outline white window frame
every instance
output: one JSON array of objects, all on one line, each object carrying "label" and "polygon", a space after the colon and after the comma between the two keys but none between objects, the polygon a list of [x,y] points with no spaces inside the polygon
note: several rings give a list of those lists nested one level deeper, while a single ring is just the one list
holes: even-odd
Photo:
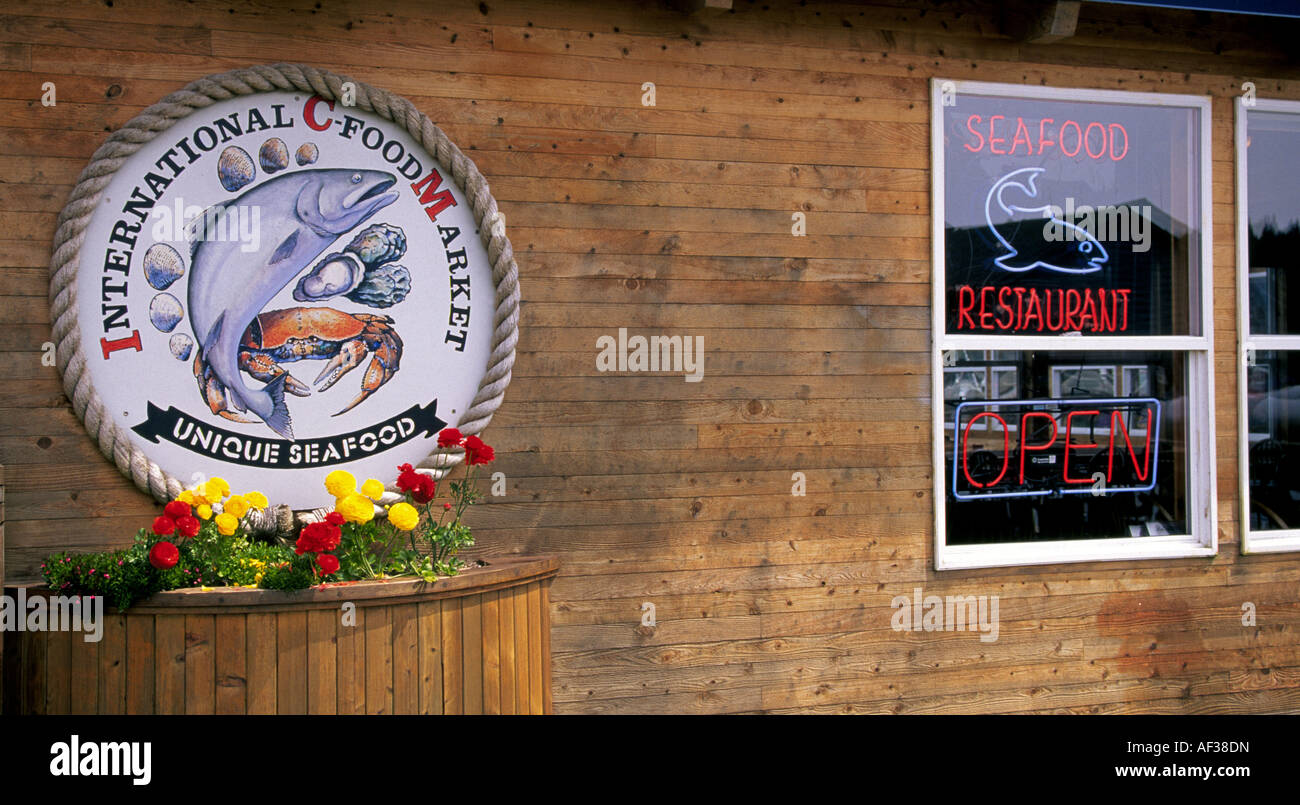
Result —
[{"label": "white window frame", "polygon": [[[1208,557],[1217,555],[1218,537],[1214,431],[1212,181],[1211,101],[1207,96],[1062,88],[939,79],[931,80],[932,296],[932,348],[931,352],[933,497],[935,514],[934,558],[936,570],[1058,564],[1075,562]],[[1047,100],[1171,106],[1197,110],[1200,147],[1200,256],[1199,266],[1200,336],[1089,336],[951,335],[946,332],[945,190],[943,105],[945,96],[955,98],[957,105],[964,94]],[[952,349],[1044,351],[1162,351],[1185,353],[1187,366],[1185,427],[1189,534],[950,546],[946,544],[946,461],[944,435],[943,354]]]},{"label": "white window frame", "polygon": [[1236,229],[1238,362],[1238,461],[1241,549],[1243,554],[1300,551],[1300,528],[1268,531],[1251,531],[1250,524],[1249,452],[1251,445],[1247,400],[1250,350],[1263,351],[1300,351],[1300,335],[1252,335],[1250,329],[1249,209],[1247,158],[1247,118],[1251,111],[1291,113],[1300,117],[1300,102],[1255,98],[1252,106],[1247,106],[1246,98],[1238,97],[1235,104]]}]

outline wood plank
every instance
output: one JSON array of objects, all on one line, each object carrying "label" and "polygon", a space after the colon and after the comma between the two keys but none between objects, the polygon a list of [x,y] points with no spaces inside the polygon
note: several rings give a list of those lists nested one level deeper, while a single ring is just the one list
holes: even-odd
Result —
[{"label": "wood plank", "polygon": [[366,711],[366,665],[364,619],[366,609],[353,607],[346,612],[341,612],[337,635],[338,644],[337,699],[337,714],[342,715],[364,715]]},{"label": "wood plank", "polygon": [[463,713],[467,715],[483,714],[484,710],[484,656],[482,639],[483,627],[483,595],[466,595],[460,599],[460,608],[462,635],[461,645],[463,662],[463,673],[460,681],[463,686]]},{"label": "wood plank", "polygon": [[279,643],[279,622],[276,613],[245,614],[246,662],[247,669],[246,684],[247,713],[252,714],[274,714],[278,712],[278,682],[279,672],[276,659]]},{"label": "wood plank", "polygon": [[155,617],[155,628],[154,677],[155,685],[154,702],[156,714],[180,715],[185,713],[186,665],[185,615],[161,615]]},{"label": "wood plank", "polygon": [[98,676],[100,643],[86,640],[87,634],[77,631],[68,631],[69,639],[70,684],[68,712],[75,715],[94,714],[98,712]]},{"label": "wood plank", "polygon": [[442,662],[443,680],[442,687],[444,699],[443,712],[450,715],[460,715],[465,713],[464,692],[464,656],[462,634],[462,598],[454,598],[441,601],[441,624],[440,628],[443,657]]},{"label": "wood plank", "polygon": [[417,604],[417,633],[419,654],[418,671],[419,713],[423,715],[439,715],[443,713],[444,702],[443,683],[443,661],[444,653],[441,634],[442,620],[440,600]]},{"label": "wood plank", "polygon": [[157,619],[148,617],[131,617],[126,619],[126,713],[131,715],[155,714],[156,674],[155,628]]},{"label": "wood plank", "polygon": [[215,695],[214,712],[218,715],[242,715],[248,712],[248,677],[246,615],[216,615],[214,619],[215,651]]},{"label": "wood plank", "polygon": [[337,616],[331,610],[314,610],[307,612],[307,713],[314,715],[334,715],[338,708],[338,649]]},{"label": "wood plank", "polygon": [[532,712],[531,681],[531,644],[532,640],[528,612],[527,585],[521,585],[511,588],[513,600],[516,644],[516,655],[518,666],[516,677],[516,690],[517,714],[528,714]]},{"label": "wood plank", "polygon": [[101,714],[120,715],[125,714],[127,701],[126,687],[128,654],[126,616],[113,612],[106,612],[103,621],[103,633],[99,646],[99,667],[97,676],[98,692],[97,712]]},{"label": "wood plank", "polygon": [[418,604],[404,604],[392,607],[390,616],[392,621],[393,713],[401,715],[412,715],[419,712],[419,661]]},{"label": "wood plank", "polygon": [[482,677],[482,691],[484,714],[501,715],[501,641],[499,595],[494,591],[482,593],[481,622],[481,653],[483,666]]},{"label": "wood plank", "polygon": [[215,649],[215,623],[212,615],[186,615],[184,619],[185,633],[185,713],[201,715],[214,713],[216,696]]},{"label": "wood plank", "polygon": [[36,632],[23,632],[20,637],[22,677],[21,703],[19,714],[30,715],[42,715],[46,713],[47,656],[49,645],[44,634]]},{"label": "wood plank", "polygon": [[306,714],[308,701],[307,612],[281,612],[276,614],[276,713],[283,715]]},{"label": "wood plank", "polygon": [[542,699],[542,713],[551,715],[554,711],[552,677],[552,660],[550,638],[550,592],[551,582],[549,579],[538,583],[539,591],[538,613],[539,621],[535,634],[539,635],[541,647],[539,683],[541,687]]},{"label": "wood plank", "polygon": [[[547,668],[549,661],[548,639],[540,637],[536,640],[530,640],[529,649],[529,690],[530,714],[542,714],[550,712],[550,692],[546,683],[549,678],[549,672]],[[527,613],[530,635],[540,636],[543,622],[543,597],[540,583],[533,582],[527,585]]]},{"label": "wood plank", "polygon": [[393,713],[394,678],[393,673],[393,633],[390,607],[369,607],[366,612],[364,641],[366,666],[365,677],[366,681],[365,694],[366,713],[372,715]]},{"label": "wood plank", "polygon": [[513,587],[498,591],[499,636],[500,654],[500,712],[504,714],[515,714],[519,713],[516,695],[517,683],[517,664],[515,620],[515,596]]},{"label": "wood plank", "polygon": [[307,713],[314,715],[333,715],[337,713],[339,691],[338,686],[338,665],[339,653],[337,631],[338,614],[330,610],[315,610],[307,612]]}]

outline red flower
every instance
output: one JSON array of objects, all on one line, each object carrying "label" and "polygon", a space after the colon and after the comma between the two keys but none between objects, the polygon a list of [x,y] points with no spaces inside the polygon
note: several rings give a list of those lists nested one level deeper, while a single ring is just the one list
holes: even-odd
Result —
[{"label": "red flower", "polygon": [[451,503],[447,502],[445,503],[444,504],[444,509],[447,510],[451,510],[452,506]]},{"label": "red flower", "polygon": [[446,428],[439,433],[438,438],[438,445],[441,447],[447,447],[460,446],[463,440],[463,436],[459,430],[455,428]]},{"label": "red flower", "polygon": [[421,475],[421,480],[415,489],[411,490],[412,497],[415,502],[421,504],[426,504],[432,500],[436,495],[436,482],[430,477],[425,475]]},{"label": "red flower", "polygon": [[324,552],[333,550],[338,547],[341,539],[341,528],[328,522],[314,522],[304,526],[295,545],[295,550],[298,555],[307,553]]},{"label": "red flower", "polygon": [[183,517],[190,516],[192,512],[190,505],[181,500],[175,500],[170,502],[166,505],[164,510],[166,515],[174,520],[178,520]]},{"label": "red flower", "polygon": [[189,538],[196,536],[200,530],[201,522],[196,518],[188,514],[178,518],[175,522],[178,533],[182,536]]},{"label": "red flower", "polygon": [[174,544],[168,541],[160,541],[151,548],[149,555],[149,562],[156,568],[162,570],[174,567],[179,560],[179,550]]},{"label": "red flower", "polygon": [[338,571],[340,564],[339,560],[336,556],[326,553],[319,553],[316,559],[318,565],[321,569],[324,575],[330,575]]},{"label": "red flower", "polygon": [[404,492],[413,492],[419,488],[423,479],[427,477],[422,473],[416,472],[410,463],[399,465],[399,475],[397,481],[397,485],[400,490]]},{"label": "red flower", "polygon": [[344,524],[345,520],[344,516],[338,512],[330,512],[326,517],[325,523],[335,526],[341,526]]},{"label": "red flower", "polygon": [[495,456],[493,449],[476,436],[471,436],[465,439],[464,445],[466,452],[468,465],[472,466],[489,463],[494,460]]},{"label": "red flower", "polygon": [[173,534],[176,528],[176,523],[170,517],[164,516],[159,516],[153,521],[152,528],[154,534],[160,536],[167,536]]}]

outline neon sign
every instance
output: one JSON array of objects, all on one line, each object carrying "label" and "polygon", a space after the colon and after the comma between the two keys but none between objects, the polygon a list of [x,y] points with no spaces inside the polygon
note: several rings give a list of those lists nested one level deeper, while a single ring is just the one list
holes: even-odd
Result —
[{"label": "neon sign", "polygon": [[[1023,272],[1039,267],[1055,272],[1080,274],[1097,272],[1108,260],[1108,253],[1099,241],[1085,229],[1056,216],[1051,205],[1043,204],[1036,207],[1022,207],[1008,203],[1004,197],[1007,190],[1015,188],[1027,197],[1039,198],[1035,179],[1046,170],[1037,166],[1011,171],[992,185],[985,200],[985,219],[990,231],[1007,252],[994,260],[995,264],[1008,271]],[[1031,217],[1048,219],[1049,226],[1025,225],[1015,227],[1010,240],[993,222],[993,206],[995,202],[1007,216],[1027,215]],[[1048,232],[1056,236],[1049,239]]]},{"label": "neon sign", "polygon": [[[1152,491],[1156,484],[1161,403],[1152,397],[1069,400],[979,401],[959,403],[955,411],[952,491],[956,500],[968,500],[1092,493],[1104,477],[1103,494]],[[999,441],[1002,449],[970,449],[974,427],[986,421],[992,431],[1000,426],[1000,436],[989,437],[995,448]],[[1087,433],[1088,442],[1075,441],[1081,431]]]}]

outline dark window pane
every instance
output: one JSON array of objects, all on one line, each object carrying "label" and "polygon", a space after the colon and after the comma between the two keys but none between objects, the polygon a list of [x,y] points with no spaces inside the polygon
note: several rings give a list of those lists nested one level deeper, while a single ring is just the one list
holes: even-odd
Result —
[{"label": "dark window pane", "polygon": [[1187,533],[1186,398],[1186,358],[1181,352],[965,352],[954,366],[944,367],[947,543],[951,545],[1073,539],[1137,537]]},{"label": "dark window pane", "polygon": [[1300,475],[1294,470],[1295,462],[1300,456],[1300,353],[1285,351],[1258,351],[1255,356],[1255,363],[1247,369],[1247,422],[1249,446],[1250,526],[1254,530],[1300,529]]},{"label": "dark window pane", "polygon": [[961,334],[1197,335],[1200,319],[1189,315],[1198,303],[1200,226],[1198,111],[1186,108],[1006,98],[958,94],[955,106],[943,108],[947,333]]},{"label": "dark window pane", "polygon": [[1289,309],[1286,303],[1290,280],[1300,277],[1300,185],[1300,168],[1295,155],[1300,152],[1300,115],[1250,111],[1248,119],[1247,173],[1248,177],[1250,329],[1255,334],[1300,334],[1300,309]]}]

